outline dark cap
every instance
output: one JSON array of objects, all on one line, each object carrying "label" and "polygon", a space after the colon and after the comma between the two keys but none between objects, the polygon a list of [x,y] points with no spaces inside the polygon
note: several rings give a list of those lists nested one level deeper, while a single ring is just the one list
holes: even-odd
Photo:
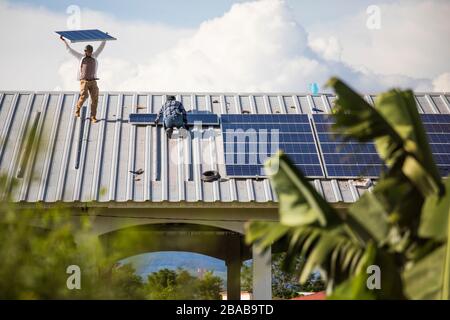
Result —
[{"label": "dark cap", "polygon": [[86,51],[93,52],[93,47],[90,45],[86,45],[85,50]]},{"label": "dark cap", "polygon": [[176,100],[176,97],[172,95],[168,95],[167,98],[168,101],[171,101]]}]

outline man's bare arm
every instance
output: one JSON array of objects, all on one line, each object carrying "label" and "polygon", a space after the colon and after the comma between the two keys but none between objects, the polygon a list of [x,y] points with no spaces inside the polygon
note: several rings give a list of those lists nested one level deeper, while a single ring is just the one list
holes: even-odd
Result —
[{"label": "man's bare arm", "polygon": [[66,40],[61,36],[60,38],[64,43],[66,46],[67,51],[76,58],[79,59],[81,59],[83,56],[83,54],[78,52],[72,48],[70,46]]},{"label": "man's bare arm", "polygon": [[106,44],[106,41],[102,41],[100,45],[97,49],[93,54],[94,57],[98,57],[103,50]]}]

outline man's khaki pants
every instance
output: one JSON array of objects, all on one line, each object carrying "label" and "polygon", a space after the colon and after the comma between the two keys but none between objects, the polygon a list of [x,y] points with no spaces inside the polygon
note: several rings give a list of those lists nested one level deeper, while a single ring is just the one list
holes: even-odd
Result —
[{"label": "man's khaki pants", "polygon": [[84,103],[89,96],[90,94],[91,100],[91,117],[96,117],[98,101],[99,89],[96,80],[81,80],[80,83],[80,96],[76,108],[77,106],[77,112],[79,112]]}]

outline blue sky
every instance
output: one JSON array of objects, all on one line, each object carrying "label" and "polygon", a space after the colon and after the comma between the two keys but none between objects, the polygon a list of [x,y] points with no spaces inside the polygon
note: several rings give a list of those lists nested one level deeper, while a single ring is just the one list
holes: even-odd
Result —
[{"label": "blue sky", "polygon": [[[65,12],[66,8],[71,5],[77,5],[83,8],[87,8],[111,14],[120,19],[129,20],[143,20],[149,22],[156,22],[181,27],[194,27],[206,20],[215,17],[220,16],[225,12],[235,3],[246,2],[246,0],[237,1],[235,0],[187,0],[135,0],[123,1],[119,0],[103,1],[81,0],[77,1],[69,0],[14,0],[10,2],[29,4],[35,6],[43,6],[57,12]],[[288,5],[292,8],[294,13],[301,22],[306,26],[318,23],[321,21],[343,17],[357,13],[374,3],[379,4],[396,2],[393,0],[347,0],[343,1],[329,0],[287,0]]]}]

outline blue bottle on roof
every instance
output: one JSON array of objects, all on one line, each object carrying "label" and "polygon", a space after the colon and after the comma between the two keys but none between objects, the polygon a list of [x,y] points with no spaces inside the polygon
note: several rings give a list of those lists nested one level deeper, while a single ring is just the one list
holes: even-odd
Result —
[{"label": "blue bottle on roof", "polygon": [[319,87],[317,83],[311,83],[310,86],[310,90],[311,94],[316,95],[319,93]]}]

